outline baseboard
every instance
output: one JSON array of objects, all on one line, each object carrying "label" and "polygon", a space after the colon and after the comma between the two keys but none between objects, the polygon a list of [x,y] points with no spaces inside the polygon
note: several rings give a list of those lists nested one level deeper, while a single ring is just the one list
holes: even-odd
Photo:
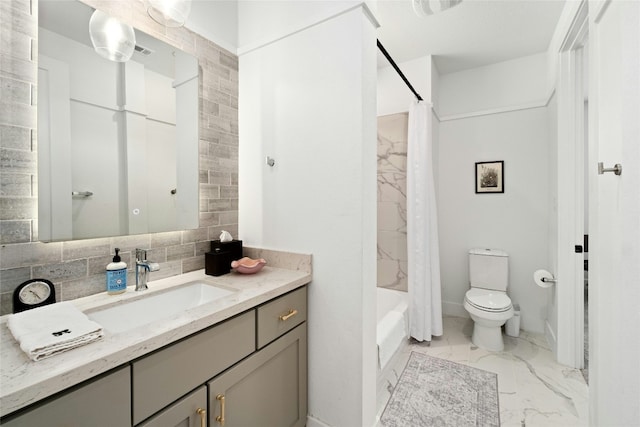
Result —
[{"label": "baseboard", "polygon": [[308,414],[307,419],[306,427],[332,427],[316,419],[309,415]]},{"label": "baseboard", "polygon": [[557,341],[556,336],[551,326],[547,320],[545,322],[545,336],[547,341],[553,352],[553,354],[557,356]]},{"label": "baseboard", "polygon": [[464,307],[462,303],[458,303],[445,301],[442,301],[442,305],[443,315],[448,316],[452,316],[459,317],[468,318],[470,317],[468,313]]}]

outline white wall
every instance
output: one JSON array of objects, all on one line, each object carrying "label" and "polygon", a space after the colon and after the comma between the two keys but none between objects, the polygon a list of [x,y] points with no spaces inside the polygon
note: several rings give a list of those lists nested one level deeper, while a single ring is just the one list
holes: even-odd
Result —
[{"label": "white wall", "polygon": [[[395,70],[391,65],[378,69],[377,84],[377,116],[383,116],[403,112],[407,112],[411,103],[415,101],[415,97]],[[424,57],[398,64],[398,65],[416,91],[420,94],[423,99],[427,100],[431,100],[431,68],[432,70],[431,56]]]},{"label": "white wall", "polygon": [[[545,72],[537,73],[547,68],[544,54],[440,76],[439,100],[440,130],[438,172],[441,264],[444,314],[465,315],[462,303],[469,284],[467,251],[473,247],[499,248],[509,253],[509,293],[513,301],[521,305],[521,328],[535,332],[544,332],[544,321],[547,316],[545,291],[534,284],[532,274],[538,268],[548,268],[549,235],[549,121],[544,99],[546,91]],[[504,160],[505,194],[475,194],[475,162]],[[535,108],[526,108],[533,104],[543,104]]]},{"label": "white wall", "polygon": [[376,0],[327,0],[305,1],[275,0],[271,1],[253,0],[238,1],[238,54],[242,54],[271,42],[303,30],[318,23],[363,4],[372,14],[376,9]]},{"label": "white wall", "polygon": [[[440,123],[439,187],[440,197],[439,204],[441,265],[444,310],[446,314],[464,314],[462,303],[469,285],[468,266],[468,249],[475,247],[496,248],[509,253],[509,293],[513,301],[521,305],[521,328],[542,333],[546,309],[545,291],[534,284],[532,277],[534,271],[547,265],[549,211],[548,206],[548,120],[545,108],[538,108]],[[475,161],[504,160],[504,194],[475,194],[474,184]]]},{"label": "white wall", "polygon": [[[372,426],[375,420],[376,360],[375,338],[376,190],[375,78],[376,74],[375,29],[362,8],[356,8],[240,56],[240,78],[239,219],[239,233],[245,244],[313,254],[313,280],[309,289],[309,426]],[[275,166],[271,168],[265,164],[265,155],[275,158]]]},{"label": "white wall", "polygon": [[548,99],[549,93],[547,79],[547,57],[546,53],[542,53],[495,64],[443,75],[440,79],[440,93],[438,113],[441,119],[445,120],[451,116],[488,111],[497,111],[530,105],[544,105]]}]

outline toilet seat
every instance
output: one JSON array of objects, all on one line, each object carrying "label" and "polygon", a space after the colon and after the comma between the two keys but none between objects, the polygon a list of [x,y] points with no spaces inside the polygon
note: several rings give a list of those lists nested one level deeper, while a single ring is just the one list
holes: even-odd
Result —
[{"label": "toilet seat", "polygon": [[479,310],[496,313],[506,312],[512,309],[512,303],[509,297],[503,292],[477,288],[471,288],[465,295],[465,302]]}]

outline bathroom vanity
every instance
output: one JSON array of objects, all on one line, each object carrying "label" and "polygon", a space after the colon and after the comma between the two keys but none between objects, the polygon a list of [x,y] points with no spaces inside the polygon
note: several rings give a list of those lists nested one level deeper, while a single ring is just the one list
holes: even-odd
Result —
[{"label": "bathroom vanity", "polygon": [[[0,400],[3,426],[57,425],[128,426],[217,426],[305,426],[307,413],[307,346],[306,329],[307,285],[311,279],[310,271],[282,269],[267,266],[257,275],[230,274],[218,277],[205,276],[202,270],[149,283],[147,297],[169,291],[187,282],[202,281],[234,291],[229,295],[162,320],[113,334],[106,324],[104,339],[38,362],[33,362],[22,352],[5,325],[5,319],[0,320],[2,347],[1,359],[2,385]],[[100,294],[73,301],[79,308],[88,314],[106,304],[126,304],[141,294],[129,291],[121,297]]]}]

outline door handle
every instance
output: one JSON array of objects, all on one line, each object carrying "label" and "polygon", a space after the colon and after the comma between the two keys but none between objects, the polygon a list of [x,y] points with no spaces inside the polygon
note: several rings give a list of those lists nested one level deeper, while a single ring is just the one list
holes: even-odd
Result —
[{"label": "door handle", "polygon": [[622,165],[620,164],[615,164],[613,168],[604,168],[603,162],[599,162],[598,165],[598,175],[602,175],[606,172],[612,172],[616,175],[618,175],[618,176],[622,174]]}]

